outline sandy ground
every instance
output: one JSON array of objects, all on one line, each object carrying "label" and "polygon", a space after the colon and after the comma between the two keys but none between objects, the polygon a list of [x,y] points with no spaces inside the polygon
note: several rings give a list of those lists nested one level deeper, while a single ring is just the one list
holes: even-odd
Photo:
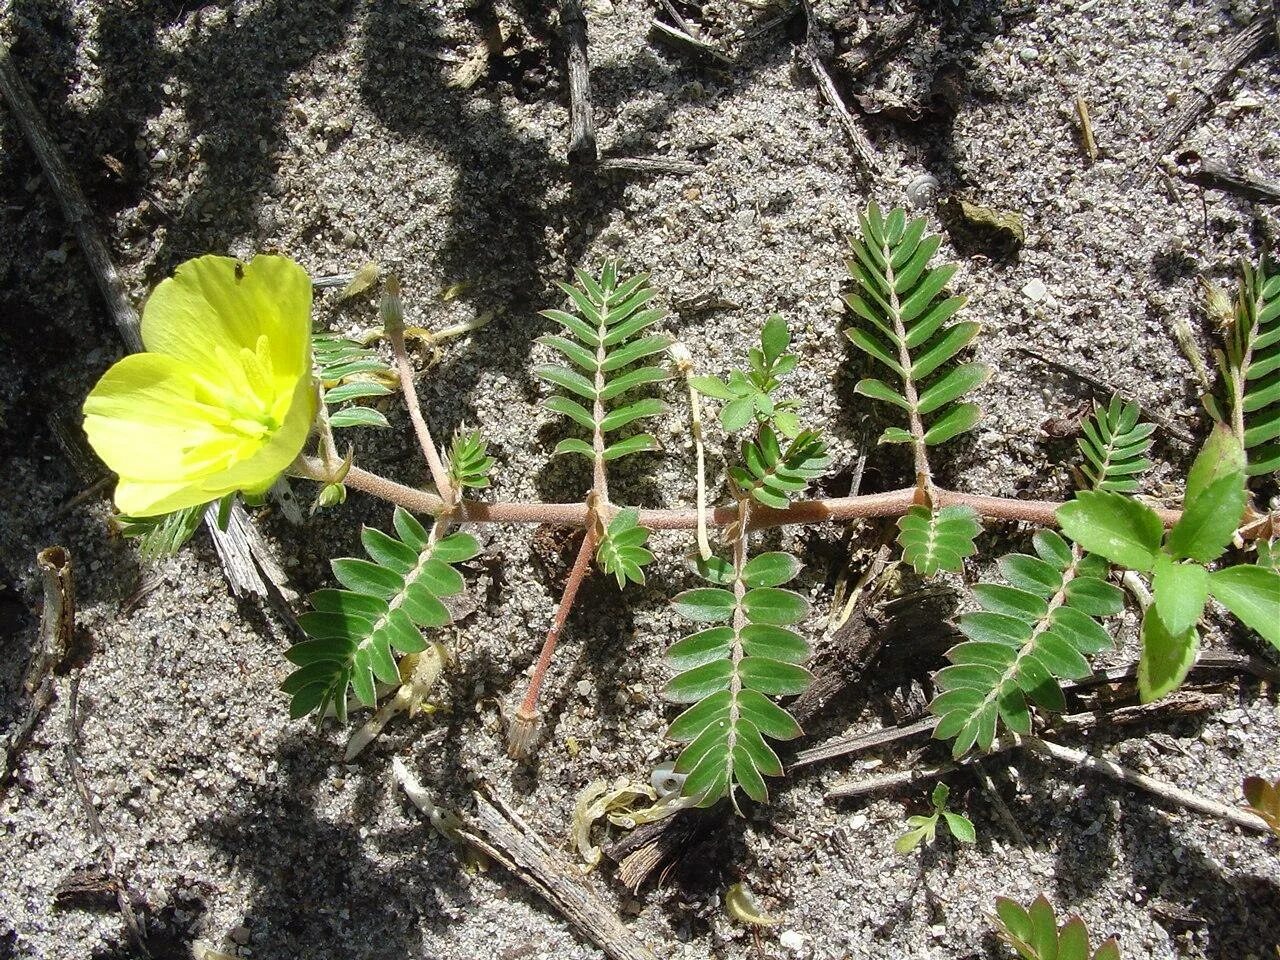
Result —
[{"label": "sandy ground", "polygon": [[[1192,306],[1197,272],[1230,282],[1233,261],[1278,235],[1274,211],[1156,174],[1137,184],[1152,141],[1220,43],[1253,15],[1249,2],[938,3],[907,50],[860,85],[870,107],[925,105],[939,88],[955,109],[911,119],[861,117],[880,159],[870,177],[859,177],[843,134],[795,58],[796,26],[745,38],[766,17],[727,0],[682,8],[738,59],[735,67],[703,66],[646,39],[650,10],[634,0],[588,5],[598,125],[605,152],[695,161],[693,175],[570,177],[563,163],[568,115],[553,22],[499,5],[509,50],[471,90],[448,85],[481,34],[463,2],[280,0],[218,3],[19,0],[5,4],[5,36],[94,204],[129,287],[139,297],[188,255],[283,250],[320,275],[375,260],[401,271],[411,320],[435,326],[496,310],[494,323],[450,347],[419,384],[437,432],[478,425],[494,444],[497,498],[574,500],[589,481],[577,465],[550,461],[565,426],[534,407],[545,391],[528,373],[555,278],[610,256],[652,272],[667,304],[710,292],[738,306],[667,321],[707,371],[726,371],[769,311],[789,319],[804,365],[791,387],[846,464],[857,455],[870,406],[851,392],[861,364],[839,334],[843,243],[865,201],[904,203],[907,184],[928,172],[950,193],[1022,213],[1028,240],[1015,257],[943,244],[986,331],[976,350],[998,373],[983,390],[984,424],[940,459],[944,483],[970,491],[1059,498],[1069,490],[1070,445],[1045,439],[1041,422],[1077,409],[1085,393],[1016,352],[1029,346],[1091,371],[1201,435],[1190,369],[1170,335],[1174,318],[1188,318],[1207,346],[1207,325]],[[356,765],[341,763],[342,732],[289,721],[279,691],[289,633],[273,614],[232,600],[205,537],[158,567],[156,588],[126,607],[145,570],[131,545],[109,535],[105,500],[56,513],[83,485],[54,439],[48,411],[71,411],[122,349],[58,210],[8,114],[0,111],[0,452],[8,474],[0,495],[0,724],[16,720],[38,597],[33,552],[54,542],[70,548],[79,574],[81,620],[100,648],[83,675],[85,773],[160,957],[183,957],[196,939],[253,958],[598,957],[559,917],[501,871],[470,874],[389,783],[390,758],[398,754],[447,802],[464,807],[470,785],[483,778],[551,839],[564,842],[575,793],[596,777],[642,779],[665,757],[662,651],[682,630],[665,600],[691,582],[680,561],[689,538],[662,534],[649,587],[620,594],[602,578],[588,587],[548,688],[549,724],[536,765],[521,769],[504,757],[501,711],[521,687],[555,597],[524,528],[483,530],[491,562],[467,577],[479,610],[445,636],[458,658],[434,718],[398,724]],[[923,859],[894,856],[891,841],[928,788],[872,802],[823,803],[824,788],[863,769],[835,763],[805,771],[731,831],[720,858],[691,883],[624,896],[606,868],[589,879],[661,957],[751,957],[751,941],[718,903],[727,884],[745,876],[780,924],[764,943],[778,957],[1003,957],[987,919],[997,892],[1028,900],[1038,891],[1122,941],[1126,957],[1270,958],[1280,929],[1280,879],[1275,844],[1065,770],[1018,757],[987,763],[1027,838],[1020,844],[966,778],[953,783],[981,838],[973,849],[945,842]],[[110,902],[54,905],[54,889],[97,854],[65,775],[66,681],[0,804],[0,958],[130,957],[119,916]],[[1280,719],[1269,691],[1242,682],[1231,709],[1098,744],[1133,765],[1230,803],[1245,773],[1280,775]],[[1275,55],[1246,69],[1187,145],[1273,179],[1280,177],[1280,86]],[[355,494],[346,506],[294,527],[270,510],[259,518],[299,590],[326,585],[326,559],[356,550],[359,523],[388,524],[385,507]],[[615,500],[654,506],[689,503],[693,485],[676,389],[660,455],[628,462],[613,480]],[[401,407],[390,407],[391,434],[360,435],[361,462],[412,483],[424,480]],[[831,599],[826,560],[839,529],[775,535],[811,562],[800,583],[822,611]],[[1147,489],[1176,503],[1191,450],[1162,438]],[[824,715],[810,731],[815,740],[878,722],[879,708],[853,700]],[[331,294],[319,299],[317,321],[347,331],[376,322],[371,298],[339,306]],[[872,451],[863,490],[900,486],[907,475],[898,454]],[[1089,101],[1103,158],[1084,161],[1072,117],[1077,92]],[[1215,614],[1209,642],[1257,652],[1258,643]],[[818,4],[824,25],[851,14],[854,39],[866,28],[855,5]],[[985,556],[1026,542],[1025,530],[990,529]],[[1132,618],[1120,618],[1117,663],[1135,656]],[[439,294],[465,280],[469,295],[445,304]]]}]

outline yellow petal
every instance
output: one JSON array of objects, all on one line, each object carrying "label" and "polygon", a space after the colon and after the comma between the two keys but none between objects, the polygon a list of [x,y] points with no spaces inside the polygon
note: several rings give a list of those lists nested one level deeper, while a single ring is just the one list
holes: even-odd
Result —
[{"label": "yellow petal", "polygon": [[143,308],[142,337],[148,351],[185,359],[211,375],[244,349],[256,352],[260,336],[266,335],[274,375],[290,380],[310,372],[310,319],[312,295],[311,280],[301,266],[286,257],[258,254],[248,265],[231,258],[209,255],[187,261],[157,287]]},{"label": "yellow petal", "polygon": [[157,516],[208,502],[211,498],[196,484],[165,484],[121,478],[118,482],[114,498],[118,510],[123,514],[134,517]]},{"label": "yellow petal", "polygon": [[133,354],[122,359],[107,371],[85,400],[85,430],[91,445],[110,469],[123,476],[143,477],[163,483],[186,481],[199,474],[190,461],[188,450],[217,441],[223,435],[217,424],[221,412],[200,400],[200,387],[187,364],[172,357],[156,354]]}]

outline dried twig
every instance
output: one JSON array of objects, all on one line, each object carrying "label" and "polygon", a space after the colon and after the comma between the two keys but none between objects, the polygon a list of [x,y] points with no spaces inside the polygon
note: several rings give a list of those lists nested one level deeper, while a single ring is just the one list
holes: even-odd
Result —
[{"label": "dried twig", "polygon": [[[103,297],[109,313],[128,349],[134,352],[143,350],[139,318],[130,301],[103,239],[93,225],[87,202],[11,60],[7,46],[0,45],[0,90],[40,166],[86,259]],[[285,581],[274,577],[268,571],[279,571],[260,539],[248,537],[235,538],[222,533],[216,522],[216,505],[204,517],[233,593],[238,597],[252,595],[267,598],[272,594],[267,582],[283,591]],[[248,529],[250,521],[239,501],[233,504],[231,515],[236,526]]]},{"label": "dried twig", "polygon": [[1197,81],[1176,115],[1165,124],[1149,156],[1135,175],[1140,185],[1148,182],[1160,159],[1173,150],[1192,127],[1227,91],[1235,74],[1247,63],[1259,57],[1271,46],[1280,43],[1272,11],[1262,11],[1243,29],[1228,39],[1205,68],[1197,72]]},{"label": "dried twig", "polygon": [[858,80],[903,47],[912,38],[919,26],[922,17],[917,9],[900,15],[886,15],[876,29],[852,49],[837,57],[837,65],[849,80]]},{"label": "dried twig", "polygon": [[584,166],[593,166],[599,158],[591,98],[587,41],[587,21],[579,0],[562,0],[560,8],[560,22],[567,50],[567,65],[570,99],[570,136],[568,156],[571,163]]},{"label": "dried twig", "polygon": [[457,833],[474,847],[501,864],[539,893],[580,933],[615,960],[655,960],[655,955],[636,938],[615,913],[582,882],[578,871],[550,848],[546,841],[497,795],[476,793],[476,814],[466,818]]},{"label": "dried twig", "polygon": [[598,169],[605,172],[654,174],[687,175],[696,173],[702,169],[702,165],[691,161],[658,157],[609,157],[599,160]]},{"label": "dried twig", "polygon": [[650,36],[655,40],[663,42],[678,49],[685,49],[697,55],[705,56],[723,65],[732,66],[734,61],[712,45],[678,27],[670,25],[655,17],[651,23]]},{"label": "dried twig", "polygon": [[1038,362],[1062,373],[1090,387],[1102,401],[1108,400],[1112,395],[1118,395],[1125,401],[1138,402],[1144,415],[1159,426],[1169,436],[1191,447],[1196,444],[1195,437],[1146,405],[1124,392],[1079,368],[1059,361],[1026,347],[1017,347],[1017,351]]},{"label": "dried twig", "polygon": [[855,755],[889,745],[893,745],[930,735],[937,723],[936,718],[928,717],[905,725],[877,730],[855,736],[840,737],[798,752],[788,765],[791,770],[843,756]]},{"label": "dried twig", "polygon": [[[1083,768],[1127,784],[1138,787],[1166,802],[1231,822],[1246,828],[1266,832],[1270,830],[1262,819],[1243,810],[1206,798],[1146,775],[1108,759],[1098,757],[1036,737],[1008,735],[996,741],[985,757],[1020,747],[1069,765],[1074,768]],[[855,798],[893,790],[919,782],[936,779],[960,768],[961,764],[949,762],[937,766],[923,767],[838,784],[825,794],[827,800]]]},{"label": "dried twig", "polygon": [[1271,832],[1268,824],[1255,814],[1201,796],[1146,775],[1108,759],[1093,756],[1084,752],[1035,737],[1023,737],[1019,744],[1035,753],[1068,765],[1085,769],[1132,786],[1138,787],[1167,802],[1234,823],[1244,828],[1264,832]]},{"label": "dried twig", "polygon": [[[925,717],[901,725],[833,739],[797,753],[788,764],[790,770],[842,757],[848,757],[924,738],[932,734],[937,722],[936,717]],[[1148,721],[1154,716],[1206,711],[1219,704],[1215,701],[1209,701],[1196,691],[1183,691],[1181,695],[1138,706],[1118,705],[1078,714],[1064,715],[1054,718],[1053,725],[1056,729],[1084,730],[1103,722],[1115,726]],[[1188,681],[1213,673],[1248,674],[1270,682],[1280,682],[1280,671],[1260,658],[1206,651],[1188,671]],[[1061,684],[1064,692],[1081,692],[1097,686],[1135,680],[1137,671],[1137,663],[1099,670],[1088,677]]]},{"label": "dried twig", "polygon": [[69,778],[74,786],[91,833],[100,846],[104,872],[112,879],[118,907],[130,938],[138,954],[148,959],[151,955],[146,943],[146,938],[133,907],[132,895],[115,862],[115,850],[103,827],[86,782],[78,750],[83,720],[79,704],[79,693],[81,674],[78,670],[71,678],[67,723],[67,741],[63,749]]},{"label": "dried twig", "polygon": [[36,648],[22,685],[30,697],[27,711],[6,744],[3,766],[0,770],[0,789],[8,785],[44,711],[52,700],[54,687],[53,673],[64,670],[73,646],[75,614],[74,581],[70,555],[63,547],[55,546],[40,551],[36,558],[43,585],[43,606]]},{"label": "dried twig", "polygon": [[816,51],[814,41],[815,30],[813,13],[809,0],[801,0],[806,22],[805,39],[800,49],[802,59],[816,80],[824,100],[832,107],[845,130],[860,167],[864,172],[873,171],[878,166],[875,152],[841,96],[829,72]]},{"label": "dried twig", "polygon": [[1027,847],[1027,840],[1019,824],[982,761],[978,760],[971,767],[980,787],[995,811],[1008,833],[1020,847]]},{"label": "dried twig", "polygon": [[1077,94],[1075,98],[1075,106],[1080,125],[1082,145],[1090,162],[1096,162],[1099,155],[1095,139],[1089,110],[1086,102],[1081,95]]},{"label": "dried twig", "polygon": [[1219,190],[1236,194],[1254,202],[1269,205],[1280,205],[1280,182],[1269,181],[1234,170],[1220,161],[1204,158],[1197,151],[1187,151],[1178,155],[1176,168],[1181,178],[1204,188]]},{"label": "dried twig", "polygon": [[695,36],[695,31],[688,22],[670,0],[658,0],[658,6],[667,14],[678,29],[691,36]]}]

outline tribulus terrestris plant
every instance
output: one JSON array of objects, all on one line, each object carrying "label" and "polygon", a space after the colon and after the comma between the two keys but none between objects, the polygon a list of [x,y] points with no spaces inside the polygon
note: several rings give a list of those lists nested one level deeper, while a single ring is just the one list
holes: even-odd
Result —
[{"label": "tribulus terrestris plant", "polygon": [[[511,712],[510,752],[524,757],[537,740],[540,692],[579,589],[594,568],[622,588],[645,581],[651,529],[698,530],[694,569],[707,584],[676,595],[674,609],[696,628],[667,651],[673,671],[664,695],[683,709],[670,725],[684,806],[768,799],[767,780],[784,774],[774,743],[799,737],[801,729],[782,701],[808,688],[807,600],[784,587],[801,571],[801,559],[781,551],[752,552],[759,531],[776,525],[897,517],[899,560],[923,578],[961,572],[985,520],[1024,521],[1037,527],[1029,551],[999,558],[995,576],[968,589],[976,609],[957,620],[964,637],[934,677],[935,737],[950,741],[955,756],[991,749],[1001,732],[1030,734],[1034,709],[1062,710],[1062,682],[1089,674],[1091,656],[1113,645],[1105,621],[1123,609],[1125,594],[1111,582],[1123,575],[1144,582],[1139,687],[1148,701],[1179,687],[1197,653],[1200,621],[1210,597],[1280,648],[1280,574],[1273,516],[1250,503],[1250,481],[1280,467],[1280,274],[1267,264],[1247,265],[1217,359],[1223,389],[1205,402],[1216,424],[1189,471],[1181,510],[1153,508],[1140,498],[1153,432],[1136,405],[1116,398],[1094,410],[1082,426],[1077,494],[1066,504],[971,495],[940,487],[931,460],[936,448],[978,424],[982,411],[971,398],[993,371],[963,356],[981,328],[960,315],[966,299],[949,291],[957,267],[932,263],[941,241],[899,209],[885,215],[872,204],[851,244],[848,336],[875,369],[856,388],[894,418],[879,442],[908,449],[912,473],[901,490],[845,498],[805,499],[805,490],[830,466],[826,442],[785,386],[798,361],[781,317],[766,320],[742,370],[700,374],[693,354],[659,329],[666,314],[646,273],[624,276],[614,262],[561,285],[565,303],[542,314],[558,328],[538,341],[560,358],[533,370],[553,391],[543,403],[570,431],[553,452],[589,460],[592,484],[571,503],[516,503],[468,496],[490,488],[494,463],[481,430],[463,430],[441,448],[418,401],[398,283],[387,277],[379,311],[391,362],[368,344],[310,330],[311,284],[303,268],[280,256],[258,256],[248,263],[208,255],[184,264],[151,295],[142,322],[147,352],[124,358],[106,373],[84,404],[89,441],[119,477],[115,497],[125,534],[140,536],[147,557],[173,551],[191,536],[208,504],[266,498],[288,476],[318,483],[313,509],[338,507],[352,489],[389,503],[389,527],[361,531],[362,556],[332,560],[337,586],[315,591],[297,621],[307,636],[285,654],[296,668],[283,685],[292,715],[346,718],[357,707],[377,710],[347,748],[351,757],[397,712],[416,712],[448,663],[448,652],[428,633],[446,624],[478,544],[465,527],[492,522],[552,524],[582,529],[582,540],[526,690]],[[659,391],[674,373],[689,386],[700,496],[695,508],[657,509],[615,503],[609,494],[609,464],[659,448],[643,424],[667,413]],[[398,388],[435,489],[418,489],[364,470],[355,452],[340,453],[334,431],[388,426],[378,408]],[[720,503],[705,505],[700,397],[706,398],[733,450]],[[1023,919],[1010,911],[1007,930],[1021,938]],[[936,816],[960,824],[935,795]]]}]

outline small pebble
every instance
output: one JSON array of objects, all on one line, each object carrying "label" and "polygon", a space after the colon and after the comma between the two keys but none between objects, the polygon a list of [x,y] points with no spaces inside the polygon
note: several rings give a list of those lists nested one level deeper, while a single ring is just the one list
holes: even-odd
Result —
[{"label": "small pebble", "polygon": [[797,953],[804,949],[804,937],[799,933],[792,931],[785,931],[779,937],[779,942],[782,947],[790,952]]}]

